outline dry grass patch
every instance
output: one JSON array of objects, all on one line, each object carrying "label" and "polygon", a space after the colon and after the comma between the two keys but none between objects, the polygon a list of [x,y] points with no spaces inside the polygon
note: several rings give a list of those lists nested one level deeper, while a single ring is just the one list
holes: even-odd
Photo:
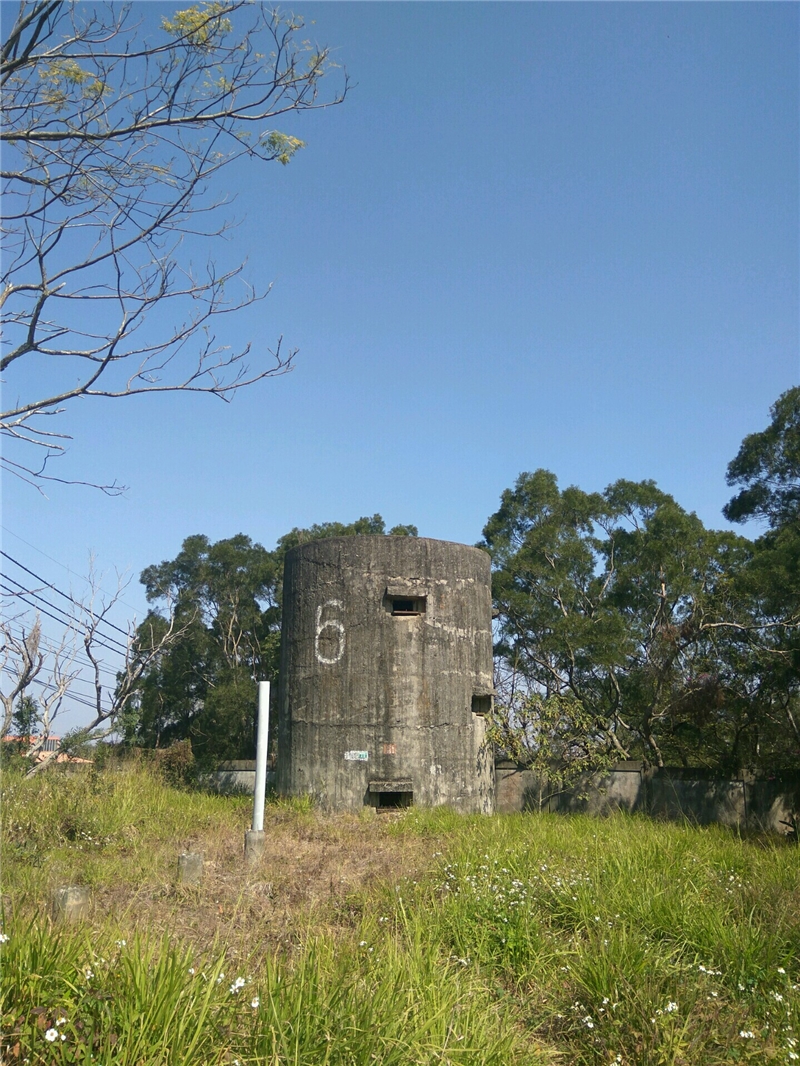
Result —
[{"label": "dry grass patch", "polygon": [[431,860],[431,841],[403,834],[389,833],[383,817],[367,820],[352,815],[316,813],[293,815],[268,809],[265,815],[266,848],[261,860],[249,866],[243,859],[245,820],[237,834],[198,834],[189,847],[205,854],[204,877],[197,887],[175,884],[177,853],[166,856],[162,879],[133,889],[124,883],[95,889],[96,906],[104,921],[112,914],[129,931],[168,932],[170,936],[192,943],[197,950],[208,951],[222,944],[230,957],[253,957],[300,942],[313,927],[314,934],[336,934],[358,923],[366,896],[395,886],[401,879],[419,877]]},{"label": "dry grass patch", "polygon": [[[98,929],[113,923],[126,938],[138,932],[186,941],[202,953],[224,949],[231,957],[259,956],[302,941],[309,929],[334,936],[358,923],[365,898],[422,875],[437,848],[436,839],[402,829],[402,816],[391,813],[332,814],[279,801],[267,805],[265,813],[265,852],[252,866],[244,861],[244,835],[251,819],[251,799],[179,792],[138,768],[96,778],[89,774],[32,783],[7,779],[4,783],[4,904],[6,913],[24,917],[45,911],[56,885],[81,882],[93,886],[94,910],[90,924]],[[177,860],[181,851],[201,851],[205,858],[203,879],[196,887],[177,884]]]}]

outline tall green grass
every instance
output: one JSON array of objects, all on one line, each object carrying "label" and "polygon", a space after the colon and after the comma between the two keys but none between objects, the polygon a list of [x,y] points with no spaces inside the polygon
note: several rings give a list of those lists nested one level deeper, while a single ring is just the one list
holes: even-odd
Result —
[{"label": "tall green grass", "polygon": [[[800,852],[775,839],[741,839],[726,829],[662,824],[624,815],[603,820],[545,815],[463,818],[448,810],[407,812],[368,823],[376,838],[399,835],[429,848],[426,873],[370,887],[346,901],[347,919],[337,923],[335,911],[275,953],[259,950],[259,930],[251,930],[253,956],[230,955],[224,942],[195,955],[185,943],[156,934],[125,935],[125,914],[99,916],[87,927],[53,927],[43,911],[53,862],[87,880],[127,879],[137,885],[202,822],[208,832],[239,838],[247,818],[247,802],[177,791],[139,770],[80,778],[43,778],[38,795],[26,782],[4,779],[4,923],[0,965],[3,1062],[160,1066],[248,1063],[294,1066],[356,1066],[421,1064],[694,1066],[800,1062]],[[264,825],[296,826],[298,837],[329,832],[341,840],[343,825],[285,803],[268,807]]]},{"label": "tall green grass", "polygon": [[18,901],[45,897],[54,883],[68,883],[76,879],[82,884],[111,886],[120,882],[132,888],[163,880],[165,864],[174,863],[176,853],[203,835],[221,836],[239,833],[253,802],[245,797],[223,797],[171,788],[158,774],[147,767],[132,765],[116,770],[44,774],[31,779],[4,771],[0,799],[4,888]]},{"label": "tall green grass", "polygon": [[520,1062],[545,1062],[516,1031],[509,1007],[498,1006],[477,973],[447,972],[434,948],[413,935],[393,935],[344,945],[310,936],[294,958],[267,958],[256,972],[228,971],[223,955],[204,962],[179,945],[136,939],[130,944],[73,930],[54,931],[38,923],[18,928],[13,923],[2,951],[1,1006],[5,1062],[113,1064],[120,1066],[185,1066],[215,1063],[266,1063],[284,1066],[352,1066],[377,1062],[393,1066],[415,1063],[485,1064],[499,1066]]},{"label": "tall green grass", "polygon": [[567,1053],[570,1063],[686,1064],[800,1061],[800,873],[797,849],[765,840],[741,840],[720,826],[701,829],[620,816],[602,821],[544,815],[474,821],[454,838],[436,873],[414,900],[414,912],[443,947],[512,995],[530,1031]]}]

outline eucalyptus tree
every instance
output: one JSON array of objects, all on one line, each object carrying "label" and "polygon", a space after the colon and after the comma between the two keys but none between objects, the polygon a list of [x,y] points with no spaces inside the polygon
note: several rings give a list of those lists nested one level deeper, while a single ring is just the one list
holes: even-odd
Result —
[{"label": "eucalyptus tree", "polygon": [[[753,622],[734,578],[750,555],[749,543],[732,533],[711,531],[651,482],[618,481],[601,493],[587,493],[573,486],[560,491],[554,474],[540,470],[521,475],[485,528],[483,546],[493,555],[495,604],[498,611],[499,720],[512,744],[520,724],[519,707],[576,706],[571,712],[573,746],[560,746],[588,764],[608,755],[644,758],[657,765],[673,762],[719,764],[744,756],[752,703],[731,666],[731,655]],[[526,744],[531,758],[538,755],[542,738],[529,728]]]},{"label": "eucalyptus tree", "polygon": [[730,521],[767,523],[767,530],[755,540],[752,559],[742,577],[742,584],[752,601],[760,624],[751,638],[751,656],[756,660],[763,705],[760,745],[768,749],[784,749],[786,762],[795,767],[800,766],[800,386],[785,391],[771,407],[771,421],[764,430],[747,435],[727,470],[727,483],[739,490],[722,511]]}]

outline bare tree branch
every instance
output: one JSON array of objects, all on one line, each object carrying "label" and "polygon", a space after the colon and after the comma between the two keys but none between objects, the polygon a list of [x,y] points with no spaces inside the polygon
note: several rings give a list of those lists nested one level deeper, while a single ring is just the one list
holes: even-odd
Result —
[{"label": "bare tree branch", "polygon": [[[201,3],[179,11],[156,26],[134,23],[127,5],[91,6],[65,0],[23,2],[0,53],[3,226],[4,255],[0,294],[5,326],[0,372],[6,374],[5,396],[14,397],[0,417],[0,428],[13,452],[0,460],[7,470],[37,485],[56,478],[47,469],[47,461],[64,453],[67,434],[41,428],[44,417],[60,415],[78,396],[117,398],[154,392],[201,392],[229,400],[236,391],[290,370],[296,352],[278,343],[235,350],[217,340],[214,329],[219,318],[250,306],[268,295],[244,283],[242,262],[219,270],[213,254],[232,224],[227,197],[213,197],[210,185],[236,160],[288,163],[304,142],[273,127],[277,118],[342,102],[348,90],[347,76],[327,98],[319,96],[320,82],[335,66],[328,50],[301,38],[302,20],[244,0]],[[192,264],[192,253],[202,248],[208,260],[201,268]],[[44,450],[44,461],[26,459],[32,450]]]}]

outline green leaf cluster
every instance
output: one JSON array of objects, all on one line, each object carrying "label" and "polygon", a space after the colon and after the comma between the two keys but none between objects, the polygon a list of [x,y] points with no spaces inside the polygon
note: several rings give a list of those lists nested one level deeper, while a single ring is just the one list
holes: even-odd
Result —
[{"label": "green leaf cluster", "polygon": [[[554,474],[540,470],[521,475],[485,528],[483,544],[494,560],[494,598],[499,613],[496,651],[499,676],[498,716],[506,735],[504,749],[532,764],[546,755],[557,774],[562,772],[564,753],[548,753],[549,724],[531,728],[531,712],[540,717],[553,699],[572,701],[583,710],[577,723],[562,708],[564,728],[578,741],[572,760],[576,770],[604,754],[645,760],[656,765],[702,766],[723,770],[797,763],[800,747],[786,733],[788,699],[781,696],[767,666],[776,642],[768,609],[770,583],[782,584],[775,554],[769,561],[751,542],[731,532],[710,530],[652,482],[617,481],[600,493],[587,493],[573,486],[560,490]],[[785,544],[780,564],[787,573],[798,559]]]}]

